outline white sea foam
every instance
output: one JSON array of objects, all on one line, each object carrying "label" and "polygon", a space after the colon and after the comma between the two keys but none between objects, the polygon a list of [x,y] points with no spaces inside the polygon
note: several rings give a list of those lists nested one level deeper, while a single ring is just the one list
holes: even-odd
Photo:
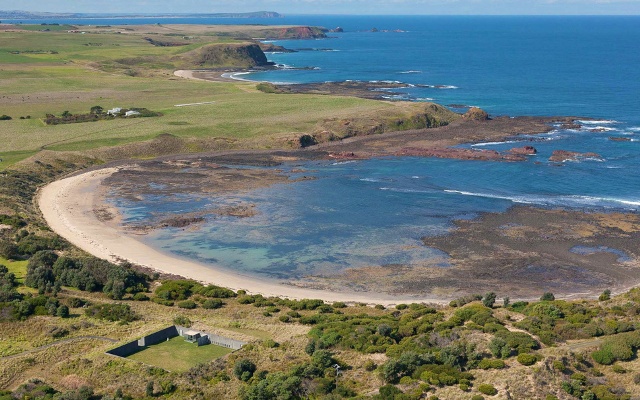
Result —
[{"label": "white sea foam", "polygon": [[488,142],[472,144],[471,146],[474,147],[478,147],[495,145],[508,144],[513,143],[517,143],[517,141],[500,141],[498,142]]},{"label": "white sea foam", "polygon": [[631,128],[627,128],[631,131],[636,132],[640,132],[640,127],[629,127]]},{"label": "white sea foam", "polygon": [[371,182],[380,182],[380,180],[372,178],[361,178],[360,181]]},{"label": "white sea foam", "polygon": [[398,72],[401,74],[419,74],[423,72],[420,70],[407,70],[409,71],[404,71]]},{"label": "white sea foam", "polygon": [[403,82],[395,80],[370,80],[369,83],[379,83],[396,84],[402,84]]},{"label": "white sea foam", "polygon": [[616,129],[614,128],[602,126],[598,125],[598,126],[589,127],[588,130],[593,130],[610,131],[615,131]]},{"label": "white sea foam", "polygon": [[335,166],[336,165],[342,165],[347,164],[354,163],[357,161],[355,160],[347,160],[349,161],[345,161],[335,162],[329,165]]},{"label": "white sea foam", "polygon": [[290,65],[286,64],[276,64],[276,67],[280,69],[289,70],[291,70],[296,69],[296,68]]},{"label": "white sea foam", "polygon": [[409,97],[405,95],[393,95],[391,96],[383,95],[382,98],[390,100],[405,100],[409,99]]},{"label": "white sea foam", "polygon": [[441,89],[458,89],[459,87],[452,85],[439,85],[441,86],[436,86],[436,88]]},{"label": "white sea foam", "polygon": [[235,73],[225,73],[221,75],[222,77],[236,80],[243,81],[250,81],[252,80],[242,78],[239,76],[247,75],[251,73],[252,72],[237,72]]},{"label": "white sea foam", "polygon": [[397,188],[385,187],[381,187],[380,190],[387,191],[389,191],[401,193],[432,193],[432,191],[420,190],[413,189]]},{"label": "white sea foam", "polygon": [[427,102],[435,100],[432,98],[427,97],[425,98],[417,98],[414,100],[419,101],[425,101]]},{"label": "white sea foam", "polygon": [[577,122],[584,125],[595,125],[612,124],[616,124],[620,122],[613,120],[578,120],[575,122]]},{"label": "white sea foam", "polygon": [[640,200],[627,199],[610,197],[600,197],[580,195],[539,196],[535,195],[512,196],[504,195],[499,195],[487,193],[478,193],[454,190],[443,190],[447,193],[478,197],[508,200],[515,203],[544,205],[551,206],[586,207],[623,208],[629,209],[630,208],[635,209],[640,206]]}]

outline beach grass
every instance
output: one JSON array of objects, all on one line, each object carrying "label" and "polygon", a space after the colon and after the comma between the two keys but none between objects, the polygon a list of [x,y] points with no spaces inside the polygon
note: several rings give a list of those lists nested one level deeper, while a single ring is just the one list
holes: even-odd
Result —
[{"label": "beach grass", "polygon": [[178,336],[164,342],[154,345],[148,347],[143,350],[132,355],[127,358],[165,369],[174,372],[183,372],[199,364],[208,362],[232,352],[232,350],[227,348],[211,344],[203,346],[197,346],[196,344],[185,341],[183,337]]}]

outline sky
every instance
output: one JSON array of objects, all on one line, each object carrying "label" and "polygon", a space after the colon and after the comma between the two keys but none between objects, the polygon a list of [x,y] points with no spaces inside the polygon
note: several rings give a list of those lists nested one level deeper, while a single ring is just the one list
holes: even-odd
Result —
[{"label": "sky", "polygon": [[0,0],[0,10],[15,10],[49,12],[102,13],[197,13],[268,11],[274,11],[284,14],[377,14],[410,15],[422,14],[431,15],[451,14],[472,15],[501,15],[505,14],[524,15],[593,15],[640,15],[640,0],[234,0],[107,0],[103,1],[87,0],[22,0],[18,2],[14,0]]}]

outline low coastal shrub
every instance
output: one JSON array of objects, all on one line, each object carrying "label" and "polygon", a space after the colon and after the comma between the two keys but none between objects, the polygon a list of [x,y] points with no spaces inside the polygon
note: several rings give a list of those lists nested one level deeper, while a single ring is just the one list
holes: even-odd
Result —
[{"label": "low coastal shrub", "polygon": [[136,293],[133,297],[133,300],[140,301],[149,301],[150,299],[145,293],[139,292],[140,293]]},{"label": "low coastal shrub", "polygon": [[526,353],[522,353],[517,356],[517,361],[521,364],[527,366],[533,365],[534,364],[538,361],[538,357],[534,354]]},{"label": "low coastal shrub", "polygon": [[496,395],[498,392],[496,388],[491,384],[480,384],[478,387],[478,391],[479,391],[483,394],[487,395],[492,396]]},{"label": "low coastal shrub", "polygon": [[190,300],[186,300],[177,303],[177,306],[184,309],[194,309],[198,306],[197,305],[194,301]]},{"label": "low coastal shrub", "polygon": [[505,364],[503,360],[499,359],[482,359],[478,364],[478,368],[486,370],[491,369],[501,369],[505,367]]},{"label": "low coastal shrub", "polygon": [[604,365],[610,365],[619,360],[622,361],[627,361],[633,358],[638,348],[640,348],[640,332],[635,331],[633,332],[622,333],[607,339],[602,343],[599,349],[592,353],[593,360],[598,363]]},{"label": "low coastal shrub", "polygon": [[115,321],[130,322],[138,319],[139,317],[133,312],[128,304],[114,303],[116,304],[103,304],[91,306],[85,310],[85,315],[92,317],[109,321]]},{"label": "low coastal shrub", "polygon": [[541,296],[540,300],[543,301],[551,301],[555,300],[555,296],[550,292],[546,292]]},{"label": "low coastal shrub", "polygon": [[206,309],[216,309],[221,308],[224,304],[221,300],[217,299],[207,299],[202,303],[202,307]]},{"label": "low coastal shrub", "polygon": [[483,296],[479,294],[475,294],[473,295],[461,297],[452,301],[448,304],[452,307],[461,307],[465,305],[474,301],[477,301],[482,300]]},{"label": "low coastal shrub", "polygon": [[188,317],[181,315],[177,315],[179,316],[174,317],[173,322],[176,325],[183,326],[187,328],[191,327],[192,326],[192,322]]},{"label": "low coastal shrub", "polygon": [[151,301],[158,304],[170,307],[174,306],[175,303],[173,301],[167,300],[158,297],[155,297],[151,298]]},{"label": "low coastal shrub", "polygon": [[266,82],[261,82],[256,85],[256,89],[262,92],[267,93],[271,93],[271,94],[280,92],[279,91],[277,87],[277,86],[272,83]]},{"label": "low coastal shrub", "polygon": [[251,361],[247,359],[241,359],[236,362],[234,366],[234,375],[240,380],[245,382],[249,380],[253,375],[257,368],[255,364]]},{"label": "low coastal shrub", "polygon": [[306,134],[301,136],[300,135],[299,142],[301,147],[303,148],[311,146],[318,144],[318,142],[316,138],[315,137],[311,135]]}]

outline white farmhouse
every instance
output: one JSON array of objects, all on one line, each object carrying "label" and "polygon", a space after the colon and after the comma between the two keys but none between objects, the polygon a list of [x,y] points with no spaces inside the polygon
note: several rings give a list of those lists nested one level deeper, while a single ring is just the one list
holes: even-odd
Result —
[{"label": "white farmhouse", "polygon": [[117,107],[112,109],[111,109],[107,111],[107,115],[114,115],[114,116],[119,114],[122,110],[122,108]]},{"label": "white farmhouse", "polygon": [[125,112],[125,117],[128,117],[140,115],[141,113],[137,111],[132,110]]}]

